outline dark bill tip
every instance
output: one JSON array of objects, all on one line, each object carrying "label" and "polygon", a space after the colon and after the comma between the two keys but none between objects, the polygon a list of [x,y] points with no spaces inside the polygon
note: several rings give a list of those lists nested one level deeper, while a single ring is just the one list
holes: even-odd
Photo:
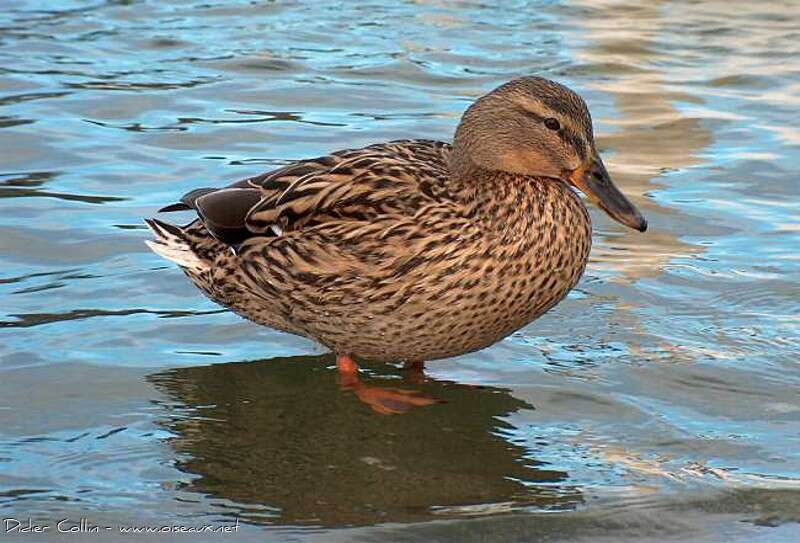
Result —
[{"label": "dark bill tip", "polygon": [[570,179],[576,187],[586,194],[589,199],[609,215],[614,220],[626,226],[644,233],[648,227],[647,220],[630,200],[615,186],[599,156],[595,155],[590,166],[584,170],[575,172]]}]

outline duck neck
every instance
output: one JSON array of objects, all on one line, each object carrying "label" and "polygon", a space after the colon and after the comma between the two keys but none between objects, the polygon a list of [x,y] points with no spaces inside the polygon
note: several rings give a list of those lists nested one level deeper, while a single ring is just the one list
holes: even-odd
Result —
[{"label": "duck neck", "polygon": [[470,179],[476,175],[487,171],[475,164],[470,157],[469,153],[465,150],[463,145],[457,139],[454,142],[449,158],[448,167],[450,171],[452,180],[457,181]]}]

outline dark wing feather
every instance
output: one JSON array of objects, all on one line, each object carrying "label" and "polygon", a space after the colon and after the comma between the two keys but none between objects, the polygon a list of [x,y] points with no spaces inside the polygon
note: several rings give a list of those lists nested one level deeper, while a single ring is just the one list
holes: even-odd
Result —
[{"label": "dark wing feather", "polygon": [[191,191],[182,196],[178,202],[159,209],[159,212],[165,212],[180,211],[196,209],[195,204],[196,200],[202,196],[220,190],[217,188],[199,188]]},{"label": "dark wing feather", "polygon": [[246,226],[245,219],[248,213],[262,198],[260,190],[253,188],[241,188],[235,187],[215,191],[202,195],[194,201],[195,208],[201,220],[212,235],[220,241],[229,245],[237,245],[253,235]]}]

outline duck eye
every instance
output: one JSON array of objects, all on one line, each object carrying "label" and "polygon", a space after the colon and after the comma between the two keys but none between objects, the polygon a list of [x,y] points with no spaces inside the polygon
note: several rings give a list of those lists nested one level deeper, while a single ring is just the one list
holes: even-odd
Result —
[{"label": "duck eye", "polygon": [[555,131],[559,130],[561,128],[560,124],[558,120],[554,118],[547,118],[544,122],[545,126],[549,129]]}]

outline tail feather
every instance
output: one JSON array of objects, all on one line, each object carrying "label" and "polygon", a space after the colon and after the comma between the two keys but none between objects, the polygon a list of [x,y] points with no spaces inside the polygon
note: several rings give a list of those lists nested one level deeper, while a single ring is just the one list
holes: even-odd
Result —
[{"label": "tail feather", "polygon": [[156,219],[144,219],[156,239],[145,241],[149,248],[158,255],[177,264],[182,267],[196,272],[200,272],[208,269],[209,265],[206,261],[196,254],[191,245],[190,241],[179,227]]}]

